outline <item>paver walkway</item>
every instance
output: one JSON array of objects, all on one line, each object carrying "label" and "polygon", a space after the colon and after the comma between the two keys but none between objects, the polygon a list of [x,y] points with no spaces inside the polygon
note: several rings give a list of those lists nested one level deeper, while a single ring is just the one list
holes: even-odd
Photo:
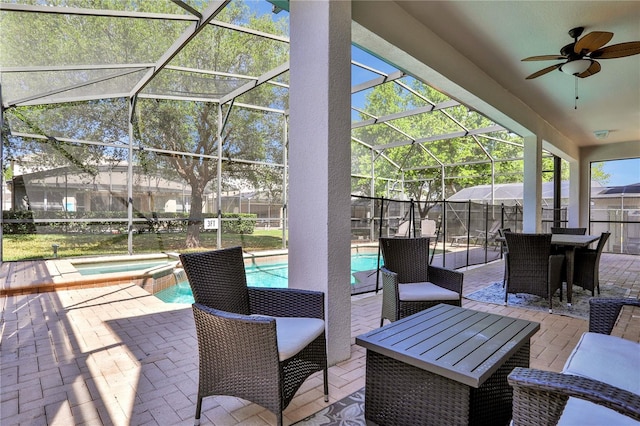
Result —
[{"label": "paver walkway", "polygon": [[[5,425],[112,425],[156,425],[193,424],[198,378],[197,344],[190,305],[166,304],[135,285],[120,285],[1,297],[2,309],[0,367],[0,424]],[[464,307],[533,320],[541,323],[541,330],[532,338],[531,367],[559,371],[579,337],[588,328],[585,320],[465,300]],[[364,349],[354,344],[355,336],[378,327],[382,295],[352,297],[352,335],[351,358],[329,368],[330,403],[364,387]],[[202,425],[267,425],[275,423],[275,416],[261,407],[233,397],[210,397],[203,400]],[[633,298],[640,294],[640,256],[603,254],[600,282],[612,282],[629,289]],[[321,378],[317,373],[304,384],[285,412],[286,423],[299,420],[326,406],[322,396]],[[465,271],[464,293],[468,294],[488,284],[502,279],[503,263],[498,262]]]}]

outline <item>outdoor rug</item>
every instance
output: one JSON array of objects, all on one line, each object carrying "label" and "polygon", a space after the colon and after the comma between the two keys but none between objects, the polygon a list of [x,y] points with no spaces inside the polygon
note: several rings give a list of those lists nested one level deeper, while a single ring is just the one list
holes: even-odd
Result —
[{"label": "outdoor rug", "polygon": [[[567,307],[566,291],[563,292],[563,301],[560,302],[557,293],[553,300],[553,314],[557,314],[579,318],[588,319],[589,309],[589,304],[588,302],[591,297],[591,291],[584,290],[580,287],[574,285],[572,296],[572,307]],[[502,285],[502,282],[496,282],[482,289],[465,296],[466,299],[482,302],[503,305],[505,290]],[[508,306],[528,309],[538,311],[548,312],[548,300],[534,295],[524,294],[509,294],[508,299]],[[628,296],[629,290],[609,284],[600,283],[600,296],[596,293],[596,297],[609,298],[619,298]]]},{"label": "outdoor rug", "polygon": [[364,388],[363,388],[321,410],[310,416],[300,421],[292,424],[296,426],[366,426],[364,415]]}]

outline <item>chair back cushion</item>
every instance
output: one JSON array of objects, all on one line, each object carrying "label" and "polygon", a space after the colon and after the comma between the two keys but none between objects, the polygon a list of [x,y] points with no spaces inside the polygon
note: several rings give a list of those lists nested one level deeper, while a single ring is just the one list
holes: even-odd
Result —
[{"label": "chair back cushion", "polygon": [[195,253],[181,254],[180,258],[194,296],[195,302],[214,309],[246,315],[250,314],[249,307],[249,299],[242,250],[240,246],[212,251]]},{"label": "chair back cushion", "polygon": [[398,283],[404,283],[425,282],[429,281],[428,273],[429,261],[429,250],[430,238],[419,237],[421,238],[380,238],[379,242],[381,247],[385,267],[398,275]]},{"label": "chair back cushion", "polygon": [[[640,394],[640,382],[637,378],[637,366],[640,359],[640,345],[635,342],[609,335],[594,333],[584,333],[568,359],[562,371],[565,374],[581,376],[596,380],[636,394]],[[638,425],[637,421],[622,415],[602,405],[597,405],[581,399],[571,397],[567,402],[560,419],[557,425]]]},{"label": "chair back cushion", "polygon": [[421,236],[424,237],[431,237],[431,236],[435,237],[437,232],[437,224],[435,220],[429,219],[423,219],[421,222]]}]

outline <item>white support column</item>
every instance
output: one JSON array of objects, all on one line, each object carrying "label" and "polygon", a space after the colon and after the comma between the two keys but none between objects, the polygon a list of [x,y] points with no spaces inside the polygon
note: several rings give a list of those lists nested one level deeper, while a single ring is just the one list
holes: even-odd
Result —
[{"label": "white support column", "polygon": [[350,324],[351,320],[350,275],[350,118],[351,1],[301,1],[290,1],[290,21],[291,31],[290,64],[289,217],[289,287],[325,291],[329,364],[350,358]]},{"label": "white support column", "polygon": [[[580,201],[581,197],[580,186],[581,178],[580,169],[580,165],[578,161],[571,160],[569,163],[569,171],[570,175],[569,182],[569,196],[567,212],[568,227],[574,227],[587,226],[587,224],[581,225],[580,220]],[[590,189],[590,181],[588,185]],[[590,233],[588,229],[586,233]],[[590,178],[586,180],[589,181]]]},{"label": "white support column", "polygon": [[538,233],[541,229],[541,218],[542,182],[542,138],[535,136],[526,136],[524,139],[524,166],[523,211],[523,232],[528,233]]}]

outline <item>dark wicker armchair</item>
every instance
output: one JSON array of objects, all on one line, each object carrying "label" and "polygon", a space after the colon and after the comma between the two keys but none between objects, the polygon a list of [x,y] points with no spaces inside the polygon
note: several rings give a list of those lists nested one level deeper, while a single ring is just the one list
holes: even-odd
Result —
[{"label": "dark wicker armchair", "polygon": [[239,246],[227,249],[181,255],[180,258],[194,295],[193,312],[198,340],[199,356],[199,383],[195,422],[199,424],[203,397],[214,395],[227,395],[239,397],[263,406],[276,414],[278,425],[282,425],[282,411],[286,408],[301,385],[312,374],[323,369],[325,402],[328,400],[328,381],[326,343],[324,320],[324,293],[320,292],[283,288],[247,288],[242,250]]},{"label": "dark wicker armchair", "polygon": [[599,280],[599,268],[600,258],[605,245],[610,235],[610,232],[603,232],[595,249],[580,249],[576,250],[575,258],[574,279],[574,284],[580,286],[586,290],[591,290],[593,296],[595,296],[595,289],[600,295]]},{"label": "dark wicker armchair", "polygon": [[[588,377],[517,367],[508,376],[508,383],[514,388],[513,399],[513,426],[536,425],[553,425],[557,424],[570,397],[584,400],[615,411],[636,421],[640,421],[640,395]],[[590,306],[589,331],[595,333],[610,334],[621,309],[625,305],[640,306],[640,299],[604,299],[594,298],[589,300]]]},{"label": "dark wicker armchair", "polygon": [[551,234],[529,234],[504,232],[508,253],[506,257],[507,264],[506,269],[507,274],[505,296],[505,305],[508,300],[508,294],[525,293],[539,296],[549,300],[549,312],[552,312],[552,297],[559,289],[560,293],[560,300],[562,300],[562,269],[564,261],[564,255],[551,255]]},{"label": "dark wicker armchair", "polygon": [[462,289],[464,275],[459,272],[429,265],[429,238],[380,238],[379,242],[384,260],[384,265],[381,269],[383,289],[383,302],[381,320],[381,327],[385,318],[391,321],[395,321],[441,303],[461,306]]}]

